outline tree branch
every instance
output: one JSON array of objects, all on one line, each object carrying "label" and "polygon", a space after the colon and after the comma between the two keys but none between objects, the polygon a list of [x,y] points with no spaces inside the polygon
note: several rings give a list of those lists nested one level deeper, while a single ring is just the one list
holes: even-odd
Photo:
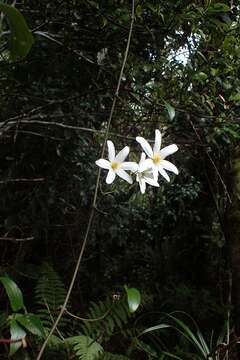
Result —
[{"label": "tree branch", "polygon": [[34,240],[35,237],[31,236],[31,237],[22,238],[6,237],[0,237],[0,240],[6,241],[17,242],[25,242]]},{"label": "tree branch", "polygon": [[[36,359],[37,360],[41,359],[48,342],[58,325],[58,324],[64,313],[72,291],[80,266],[84,252],[86,247],[94,216],[95,210],[97,206],[97,198],[99,189],[100,181],[101,168],[99,168],[96,181],[95,191],[93,199],[92,207],[89,218],[84,238],[77,261],[71,281],[68,290],[65,300],[61,308],[61,310],[51,329],[40,350]],[[123,61],[119,77],[116,91],[114,97],[108,121],[101,153],[101,157],[103,157],[105,150],[110,128],[111,123],[116,103],[118,97],[124,69],[125,67],[129,51],[130,43],[133,29],[134,19],[134,15],[135,1],[133,0],[132,1],[131,21],[130,25],[127,43],[126,47]]]},{"label": "tree branch", "polygon": [[43,177],[39,178],[31,178],[33,179],[28,178],[24,178],[8,179],[2,180],[1,179],[0,184],[12,183],[21,182],[41,182],[45,180],[45,178],[41,178]]}]

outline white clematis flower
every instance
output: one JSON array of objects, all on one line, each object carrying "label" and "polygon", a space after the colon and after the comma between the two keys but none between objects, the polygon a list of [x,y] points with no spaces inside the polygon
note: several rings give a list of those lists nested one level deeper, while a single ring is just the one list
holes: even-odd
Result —
[{"label": "white clematis flower", "polygon": [[144,194],[146,190],[146,183],[153,186],[158,187],[159,187],[157,180],[155,180],[153,176],[152,167],[149,168],[147,163],[145,162],[146,158],[146,156],[144,152],[143,154],[142,152],[140,161],[138,165],[138,169],[136,175],[136,180],[139,184],[141,193]]},{"label": "white clematis flower", "polygon": [[157,128],[155,131],[155,141],[153,149],[147,141],[147,140],[142,137],[136,137],[136,141],[141,145],[145,153],[148,155],[149,159],[145,159],[145,166],[152,168],[153,174],[154,179],[157,180],[158,176],[158,171],[167,181],[171,181],[166,171],[167,170],[174,173],[178,175],[179,172],[175,165],[164,159],[168,156],[176,152],[178,148],[176,144],[169,145],[160,150],[161,146],[161,133]]},{"label": "white clematis flower", "polygon": [[106,182],[107,184],[111,184],[114,180],[116,176],[117,175],[132,185],[133,181],[131,177],[125,170],[130,170],[136,173],[138,166],[135,162],[124,162],[129,153],[129,148],[130,147],[126,146],[116,155],[115,154],[115,149],[114,145],[112,141],[108,140],[107,142],[108,150],[108,159],[110,160],[100,159],[95,162],[95,164],[102,168],[109,170],[106,178]]}]

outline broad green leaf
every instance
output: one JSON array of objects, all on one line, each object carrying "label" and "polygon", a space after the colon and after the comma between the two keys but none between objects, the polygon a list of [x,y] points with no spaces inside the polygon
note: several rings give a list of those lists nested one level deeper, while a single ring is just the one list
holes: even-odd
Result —
[{"label": "broad green leaf", "polygon": [[12,60],[22,59],[27,56],[31,48],[34,41],[31,33],[24,18],[20,12],[14,7],[6,4],[0,3],[0,11],[6,15],[9,25],[11,34],[10,37],[10,51]]},{"label": "broad green leaf", "polygon": [[23,308],[24,308],[23,297],[21,290],[19,288],[15,282],[8,277],[0,277],[0,280],[4,287],[8,296],[12,310],[14,311],[18,311]]},{"label": "broad green leaf", "polygon": [[31,333],[40,337],[45,335],[43,326],[39,317],[33,314],[18,314],[14,317],[17,321],[19,323],[26,329]]},{"label": "broad green leaf", "polygon": [[205,81],[208,77],[206,73],[202,72],[197,72],[199,73],[196,73],[193,77],[194,80],[203,81]]},{"label": "broad green leaf", "polygon": [[135,288],[129,288],[126,286],[124,287],[127,294],[127,297],[129,309],[130,313],[132,313],[136,311],[140,304],[141,300],[141,296],[139,291]]},{"label": "broad green leaf", "polygon": [[168,102],[164,101],[165,107],[168,113],[170,120],[173,120],[175,116],[175,110]]},{"label": "broad green leaf", "polygon": [[231,11],[231,9],[227,4],[221,3],[213,3],[215,4],[210,4],[212,5],[208,7],[207,12],[210,13],[214,14],[217,13],[222,13]]},{"label": "broad green leaf", "polygon": [[235,101],[239,102],[240,100],[240,93],[236,93],[236,94],[230,96],[229,99],[229,100],[234,101]]},{"label": "broad green leaf", "polygon": [[17,341],[10,344],[10,351],[9,355],[11,356],[16,353],[17,350],[22,346],[22,342],[21,339],[25,338],[26,334],[26,333],[22,327],[21,327],[14,319],[10,321],[10,328],[11,340],[16,340],[20,339],[20,341]]}]

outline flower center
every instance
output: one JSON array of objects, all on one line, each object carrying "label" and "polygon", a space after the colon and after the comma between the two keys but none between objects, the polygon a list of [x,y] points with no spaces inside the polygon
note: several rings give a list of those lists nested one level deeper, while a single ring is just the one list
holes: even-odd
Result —
[{"label": "flower center", "polygon": [[113,161],[111,164],[111,166],[113,170],[117,170],[120,166],[120,163],[116,161]]},{"label": "flower center", "polygon": [[155,165],[159,165],[161,160],[161,157],[159,153],[154,153],[152,160]]}]

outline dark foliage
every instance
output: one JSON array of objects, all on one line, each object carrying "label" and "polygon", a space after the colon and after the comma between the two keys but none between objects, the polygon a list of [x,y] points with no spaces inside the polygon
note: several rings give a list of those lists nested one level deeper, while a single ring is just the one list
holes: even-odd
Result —
[{"label": "dark foliage", "polygon": [[[232,229],[227,219],[229,211],[239,211],[239,197],[236,201],[230,185],[234,175],[230,170],[233,158],[240,159],[236,149],[240,139],[239,110],[240,101],[239,56],[239,1],[153,1],[136,1],[134,29],[129,54],[109,135],[119,149],[128,144],[133,152],[140,151],[134,136],[152,138],[157,127],[164,133],[164,144],[177,143],[180,149],[174,159],[181,173],[169,184],[161,180],[160,189],[148,188],[145,196],[141,195],[136,185],[130,186],[118,179],[109,188],[102,177],[98,206],[90,237],[71,300],[72,311],[83,314],[88,311],[90,301],[98,302],[113,291],[117,291],[126,283],[138,288],[151,299],[151,304],[142,311],[153,314],[164,311],[182,310],[189,312],[204,328],[220,328],[226,316],[229,294],[228,271],[231,263]],[[67,287],[70,281],[88,219],[97,175],[95,160],[99,158],[103,136],[117,84],[129,29],[131,5],[128,1],[26,1],[17,1],[16,6],[26,19],[35,39],[31,52],[24,60],[14,62],[4,60],[0,61],[0,99],[1,103],[0,126],[0,238],[1,272],[10,274],[19,284],[27,298],[28,308],[32,306],[33,290],[41,274],[41,266],[46,260],[51,262]],[[152,325],[143,321],[140,327]],[[233,209],[228,197],[235,201]],[[1,306],[5,306],[5,299],[1,297]],[[152,314],[149,318],[154,322],[157,318]],[[111,351],[120,352],[116,345]],[[171,110],[175,109],[175,116],[170,115]]]}]

